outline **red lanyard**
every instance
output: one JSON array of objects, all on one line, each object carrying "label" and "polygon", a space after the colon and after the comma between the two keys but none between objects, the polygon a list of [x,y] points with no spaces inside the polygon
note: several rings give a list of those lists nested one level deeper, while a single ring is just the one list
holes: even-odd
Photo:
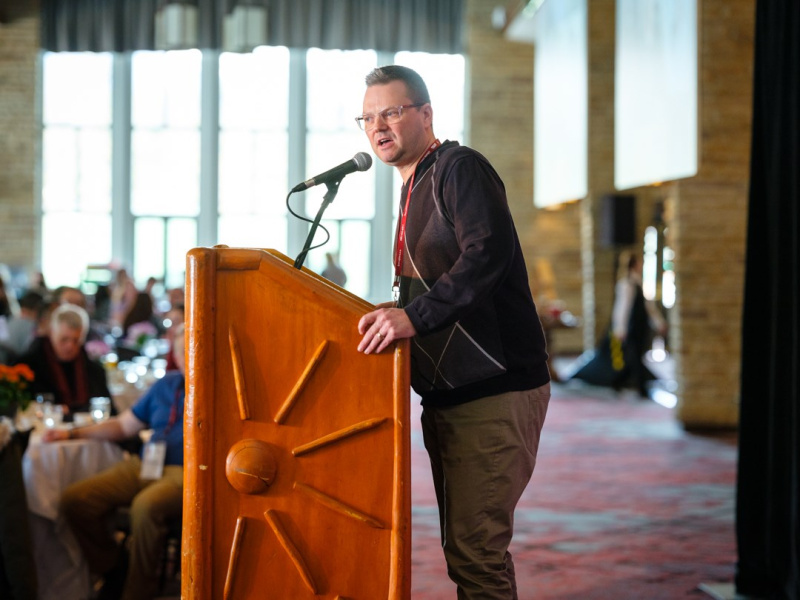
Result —
[{"label": "red lanyard", "polygon": [[428,148],[422,156],[417,162],[409,182],[406,202],[398,225],[398,229],[396,239],[396,244],[394,264],[395,268],[395,277],[393,287],[394,300],[397,301],[399,296],[399,286],[404,258],[404,252],[406,236],[406,221],[415,179],[416,166],[441,145],[441,143],[437,138]]},{"label": "red lanyard", "polygon": [[178,407],[179,402],[183,395],[184,391],[185,380],[181,376],[181,380],[176,389],[170,409],[170,413],[167,425],[164,430],[164,437],[168,434],[177,421]]}]

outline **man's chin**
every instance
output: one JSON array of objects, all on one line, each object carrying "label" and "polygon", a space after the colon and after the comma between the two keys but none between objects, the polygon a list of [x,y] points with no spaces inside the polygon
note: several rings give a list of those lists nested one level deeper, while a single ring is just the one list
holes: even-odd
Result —
[{"label": "man's chin", "polygon": [[390,152],[392,153],[380,154],[378,156],[383,163],[391,167],[398,167],[402,166],[405,162],[402,155],[395,152]]}]

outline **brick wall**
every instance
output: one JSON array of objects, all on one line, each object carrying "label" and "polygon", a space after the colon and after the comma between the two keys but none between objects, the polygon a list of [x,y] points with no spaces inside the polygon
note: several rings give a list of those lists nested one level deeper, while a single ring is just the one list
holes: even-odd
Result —
[{"label": "brick wall", "polygon": [[615,0],[595,0],[588,3],[587,32],[589,41],[588,46],[589,77],[588,154],[588,197],[584,200],[582,237],[584,266],[583,309],[585,328],[583,334],[584,348],[593,348],[608,326],[613,304],[616,273],[616,250],[600,245],[603,197],[614,192],[614,76],[615,54]]},{"label": "brick wall", "polygon": [[733,427],[738,424],[742,310],[749,174],[755,10],[755,0],[705,0],[698,3],[699,45],[699,168],[697,176],[674,182],[655,192],[650,188],[646,192],[667,198],[668,244],[675,250],[676,304],[670,312],[670,344],[676,363],[676,377],[679,385],[676,418],[688,428]]},{"label": "brick wall", "polygon": [[37,56],[39,43],[39,22],[33,9],[22,11],[8,8],[0,28],[0,225],[0,262],[12,267],[27,269],[37,262],[36,240],[38,225],[35,197],[37,130],[36,99]]},{"label": "brick wall", "polygon": [[[535,209],[533,200],[533,45],[508,41],[503,34],[492,27],[491,12],[499,4],[491,0],[467,0],[465,51],[468,56],[469,110],[470,145],[487,156],[506,184],[508,199],[529,269],[531,287],[541,310],[552,295],[564,302],[567,308],[578,315],[582,313],[581,211],[579,202],[561,206],[553,210]],[[559,331],[553,345],[568,350],[581,347],[581,329],[574,331]]]},{"label": "brick wall", "polygon": [[696,177],[678,182],[674,208],[674,245],[676,253],[678,297],[675,309],[679,335],[676,340],[680,389],[677,413],[681,422],[699,426],[733,424],[738,422],[742,310],[750,158],[755,0],[706,0],[699,3],[702,28],[699,47],[700,115],[699,173]]},{"label": "brick wall", "polygon": [[[675,415],[687,427],[733,427],[738,421],[740,338],[749,164],[755,0],[704,0],[699,3],[699,173],[695,177],[659,186],[627,190],[637,196],[637,233],[640,240],[658,202],[665,203],[668,229],[668,243],[676,252],[677,301],[670,315],[670,346],[676,361],[679,403]],[[583,331],[558,332],[553,351],[579,352],[589,347],[607,325],[613,300],[614,252],[598,245],[598,219],[602,194],[613,192],[614,0],[589,1],[589,193],[586,199],[551,210],[537,210],[532,207],[532,182],[518,172],[521,168],[532,172],[532,121],[518,115],[528,104],[532,108],[533,50],[507,41],[491,28],[491,10],[498,4],[493,0],[468,0],[467,52],[470,58],[472,145],[488,155],[509,186],[512,208],[520,232],[534,290],[539,289],[536,270],[542,260],[551,265],[557,296],[584,321]],[[514,115],[512,128],[507,118],[497,119],[498,103]]]}]

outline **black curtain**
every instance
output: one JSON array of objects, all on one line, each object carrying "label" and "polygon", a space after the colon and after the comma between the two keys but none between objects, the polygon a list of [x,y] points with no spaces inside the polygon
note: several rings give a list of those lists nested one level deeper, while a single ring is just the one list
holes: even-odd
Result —
[{"label": "black curtain", "polygon": [[756,10],[756,21],[751,171],[742,339],[740,429],[736,524],[738,551],[736,592],[749,597],[790,600],[800,598],[800,348],[800,2],[796,0],[758,0]]},{"label": "black curtain", "polygon": [[369,49],[394,52],[404,50],[437,53],[458,53],[462,52],[463,0],[112,0],[42,0],[41,47],[49,51],[77,51],[120,52],[155,49],[154,23],[157,10],[170,3],[191,5],[197,8],[197,44],[199,48],[221,49],[224,18],[239,5],[262,6],[267,9],[267,44],[297,48],[349,49]]},{"label": "black curtain", "polygon": [[41,48],[50,51],[90,52],[121,52],[154,48],[154,35],[155,13],[160,3],[159,0],[115,0],[111,2],[104,0],[41,0]]}]

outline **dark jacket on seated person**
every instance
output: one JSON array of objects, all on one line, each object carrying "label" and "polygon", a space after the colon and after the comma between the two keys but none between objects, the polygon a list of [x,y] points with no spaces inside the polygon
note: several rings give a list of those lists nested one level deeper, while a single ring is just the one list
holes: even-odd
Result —
[{"label": "dark jacket on seated person", "polygon": [[[85,350],[81,348],[80,352],[75,360],[63,362],[58,360],[48,337],[37,337],[26,352],[14,362],[27,364],[34,373],[35,377],[29,388],[32,394],[47,393],[54,393],[54,403],[68,406],[70,413],[89,411],[89,400],[93,397],[112,397],[107,384],[105,369],[101,364],[89,358]],[[116,414],[116,410],[112,403],[112,414]]]},{"label": "dark jacket on seated person", "polygon": [[4,446],[0,440],[0,526],[0,598],[12,598],[20,600],[35,600],[37,596],[37,582],[34,555],[29,526],[27,505],[22,473],[21,458],[27,443],[27,434],[16,433]]}]

